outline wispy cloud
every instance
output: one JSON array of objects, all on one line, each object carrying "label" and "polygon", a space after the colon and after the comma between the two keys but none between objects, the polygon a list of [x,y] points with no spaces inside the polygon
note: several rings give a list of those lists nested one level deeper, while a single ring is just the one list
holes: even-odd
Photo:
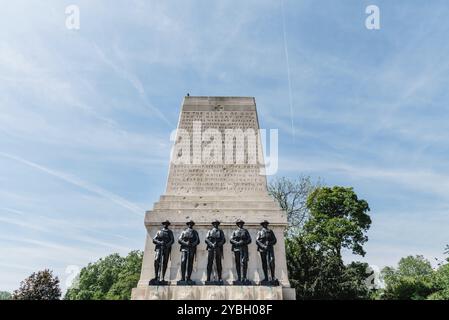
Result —
[{"label": "wispy cloud", "polygon": [[130,202],[121,197],[114,194],[100,187],[87,182],[80,179],[74,176],[48,168],[38,164],[24,159],[17,156],[2,152],[0,152],[1,157],[2,156],[21,163],[46,173],[62,180],[66,182],[77,186],[81,188],[99,195],[121,206],[131,212],[138,215],[142,216],[145,210]]},{"label": "wispy cloud", "polygon": [[[139,96],[147,107],[151,109],[157,116],[167,124],[171,128],[175,127],[173,125],[164,114],[149,101],[146,91],[142,83],[136,75],[132,73],[126,68],[123,65],[124,62],[120,65],[108,58],[100,48],[96,45],[94,45],[95,50],[102,61],[112,68],[113,70],[130,83],[137,92],[138,92]],[[119,48],[115,47],[115,51],[119,57],[122,61],[126,59],[125,58]]]},{"label": "wispy cloud", "polygon": [[291,173],[300,172],[311,172],[315,174],[322,172],[329,172],[352,179],[362,180],[369,179],[370,181],[375,180],[382,182],[387,185],[392,184],[399,185],[410,190],[416,190],[424,193],[436,195],[445,200],[449,200],[449,195],[447,191],[449,188],[449,175],[429,169],[424,170],[420,168],[402,168],[392,167],[363,165],[352,163],[339,162],[334,160],[319,160],[314,158],[292,159],[281,159],[282,171]]},{"label": "wispy cloud", "polygon": [[290,63],[289,58],[288,43],[287,39],[286,22],[284,4],[284,0],[280,0],[281,6],[282,25],[283,35],[284,48],[286,63],[287,75],[288,85],[289,105],[290,109],[291,127],[291,131],[294,138],[295,136],[294,118],[293,111],[293,105],[292,88],[292,84],[290,72]]}]

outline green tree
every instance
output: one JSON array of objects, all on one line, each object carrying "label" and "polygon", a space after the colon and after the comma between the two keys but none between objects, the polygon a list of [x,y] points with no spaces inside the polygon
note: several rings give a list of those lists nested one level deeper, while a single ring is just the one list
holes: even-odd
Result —
[{"label": "green tree", "polygon": [[[435,290],[435,292],[428,296],[428,299],[433,300],[449,300],[449,257],[444,262],[440,263],[439,266],[432,279],[432,283]],[[444,253],[449,256],[449,245],[446,245]]]},{"label": "green tree", "polygon": [[432,286],[435,291],[426,298],[432,300],[449,300],[449,262],[440,266],[436,272],[434,272],[432,279]]},{"label": "green tree", "polygon": [[398,264],[398,268],[386,267],[381,271],[385,282],[385,288],[382,297],[383,299],[394,300],[421,300],[425,299],[435,291],[434,286],[434,271],[429,261],[422,256],[418,255],[419,256],[409,256],[401,259]]},{"label": "green tree", "polygon": [[296,288],[297,299],[367,299],[369,295],[369,291],[365,279],[370,275],[365,272],[368,268],[368,264],[364,263],[354,262],[345,266],[340,257],[331,251],[326,251],[311,244],[304,240],[303,236],[298,236],[286,239],[286,245],[287,265],[292,286]]},{"label": "green tree", "polygon": [[350,264],[346,265],[343,271],[341,278],[340,284],[341,288],[339,298],[342,299],[370,299],[371,294],[370,289],[368,286],[367,279],[374,271],[370,270],[368,263],[356,262],[351,262]]},{"label": "green tree", "polygon": [[106,298],[113,300],[129,300],[131,296],[131,292],[132,288],[136,287],[138,280],[139,282],[142,264],[143,252],[137,251],[131,251],[126,258],[123,267],[118,276],[118,281],[113,284],[108,293]]},{"label": "green tree", "polygon": [[371,217],[366,213],[370,210],[367,201],[358,198],[352,188],[335,186],[331,188],[327,187],[316,188],[310,195],[307,200],[307,206],[310,211],[310,217],[304,226],[306,234],[307,240],[321,247],[325,250],[330,250],[339,257],[341,257],[341,248],[352,249],[352,253],[364,256],[365,252],[362,245],[368,240],[366,233],[371,224]]},{"label": "green tree", "polygon": [[17,300],[58,300],[61,296],[61,291],[59,285],[59,280],[57,276],[53,276],[53,272],[47,269],[33,274],[21,282],[20,288],[13,293],[12,299]]},{"label": "green tree", "polygon": [[371,220],[368,214],[369,208],[366,201],[358,199],[352,188],[335,187],[331,188],[325,187],[319,187],[312,190],[307,199],[308,218],[304,223],[302,229],[295,235],[287,238],[286,245],[287,262],[291,283],[295,287],[298,299],[367,299],[370,293],[366,282],[368,266],[366,263],[354,262],[348,265],[344,265],[341,255],[341,248],[347,248],[358,254],[364,255],[363,245],[367,240],[365,233],[370,228]]},{"label": "green tree", "polygon": [[126,300],[131,298],[131,289],[136,286],[139,279],[143,256],[143,252],[139,251],[132,251],[126,257],[122,257],[118,254],[112,254],[95,262],[90,264],[82,269],[80,273],[77,277],[72,287],[68,289],[64,299],[70,300],[103,300],[107,299],[116,300]]},{"label": "green tree", "polygon": [[11,293],[10,293],[6,291],[0,291],[0,300],[10,300],[12,297]]}]

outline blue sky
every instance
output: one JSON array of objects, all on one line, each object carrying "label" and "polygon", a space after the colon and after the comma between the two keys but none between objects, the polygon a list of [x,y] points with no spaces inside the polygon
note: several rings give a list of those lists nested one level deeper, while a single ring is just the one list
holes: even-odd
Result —
[{"label": "blue sky", "polygon": [[[449,123],[449,41],[449,8],[446,1],[367,1],[283,0],[264,1],[16,1],[2,3],[0,27],[0,290],[13,290],[32,272],[49,266],[65,282],[71,274],[65,272],[69,265],[81,266],[113,252],[124,254],[133,249],[143,249],[145,235],[143,215],[164,191],[170,150],[169,135],[176,125],[183,95],[256,96],[261,127],[279,129],[279,177],[309,174],[315,179],[320,177],[329,185],[353,186],[358,195],[369,202],[373,222],[364,260],[379,267],[394,264],[404,255],[421,253],[430,259],[442,256],[449,228]],[[372,4],[380,6],[381,30],[365,29],[365,7]],[[81,13],[80,30],[67,30],[65,9],[68,4],[78,4]]]}]

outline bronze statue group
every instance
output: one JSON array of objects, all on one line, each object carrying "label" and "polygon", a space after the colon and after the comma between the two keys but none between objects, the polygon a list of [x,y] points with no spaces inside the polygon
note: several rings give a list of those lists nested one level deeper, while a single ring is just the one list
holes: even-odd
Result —
[{"label": "bronze statue group", "polygon": [[[222,272],[223,247],[226,241],[224,233],[219,227],[220,223],[217,219],[212,222],[212,227],[207,233],[205,241],[208,253],[207,260],[207,279],[204,285],[223,285]],[[274,246],[277,240],[273,231],[268,228],[269,222],[265,220],[260,223],[262,228],[258,231],[256,241],[257,249],[260,254],[264,278],[259,285],[266,285],[275,286],[279,285],[279,281],[275,278],[275,265]],[[233,231],[230,241],[231,245],[231,251],[234,253],[237,277],[237,280],[233,281],[233,285],[250,285],[253,283],[247,278],[248,262],[249,259],[248,248],[252,241],[250,234],[244,227],[245,222],[239,219],[236,221],[237,229]],[[179,285],[194,285],[197,283],[191,279],[192,270],[197,247],[200,242],[198,232],[192,227],[196,224],[191,220],[186,223],[187,228],[182,231],[178,239],[181,253],[181,279],[176,283]],[[152,240],[155,245],[155,257],[154,262],[155,278],[150,281],[150,285],[168,285],[168,282],[164,280],[168,261],[174,241],[173,233],[169,228],[170,223],[169,220],[162,222],[163,228],[158,231]],[[214,262],[216,269],[216,279],[211,282],[211,278]],[[269,279],[268,268],[270,269],[271,279]]]}]

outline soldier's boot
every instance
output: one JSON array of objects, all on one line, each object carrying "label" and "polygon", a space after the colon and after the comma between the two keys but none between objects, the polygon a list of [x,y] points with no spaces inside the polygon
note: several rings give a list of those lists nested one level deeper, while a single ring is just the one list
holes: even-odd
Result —
[{"label": "soldier's boot", "polygon": [[167,270],[168,262],[168,256],[169,255],[165,256],[163,261],[161,262],[163,263],[162,268],[162,276],[160,280],[163,282],[165,281],[165,275]]},{"label": "soldier's boot", "polygon": [[211,277],[212,270],[213,266],[213,257],[210,250],[209,252],[208,250],[207,261],[207,269],[206,267],[207,273],[207,281],[210,281]]},{"label": "soldier's boot", "polygon": [[181,281],[185,281],[186,269],[186,264],[183,260],[183,262],[181,262]]},{"label": "soldier's boot", "polygon": [[208,267],[210,266],[208,264],[207,271],[207,280],[208,282],[212,281],[209,279],[211,279],[212,267]]},{"label": "soldier's boot", "polygon": [[156,260],[154,263],[155,277],[154,279],[155,281],[159,281],[159,274],[160,266],[159,261]]},{"label": "soldier's boot", "polygon": [[261,252],[260,254],[262,267],[264,275],[264,277],[263,281],[269,281],[268,276],[268,271],[267,262],[266,258],[267,258],[265,253]]},{"label": "soldier's boot", "polygon": [[158,280],[161,280],[163,283],[165,280],[166,268],[167,270],[166,266],[164,266],[162,271],[162,275],[161,279]]},{"label": "soldier's boot", "polygon": [[191,276],[193,269],[193,261],[194,261],[193,257],[191,258],[189,258],[187,270],[187,281],[191,281]]},{"label": "soldier's boot", "polygon": [[236,268],[237,274],[237,281],[241,282],[240,281],[242,280],[241,275],[241,265],[240,256],[236,254],[235,257]]},{"label": "soldier's boot", "polygon": [[243,282],[247,282],[248,281],[247,276],[247,271],[248,267],[247,262],[244,262],[243,265]]},{"label": "soldier's boot", "polygon": [[275,273],[275,264],[273,260],[270,264],[270,268],[272,280],[276,280]]},{"label": "soldier's boot", "polygon": [[268,272],[267,267],[268,266],[264,265],[263,266],[264,280],[262,281],[269,281],[268,276]]},{"label": "soldier's boot", "polygon": [[222,282],[222,268],[221,263],[217,263],[217,273],[218,281],[221,282]]}]

